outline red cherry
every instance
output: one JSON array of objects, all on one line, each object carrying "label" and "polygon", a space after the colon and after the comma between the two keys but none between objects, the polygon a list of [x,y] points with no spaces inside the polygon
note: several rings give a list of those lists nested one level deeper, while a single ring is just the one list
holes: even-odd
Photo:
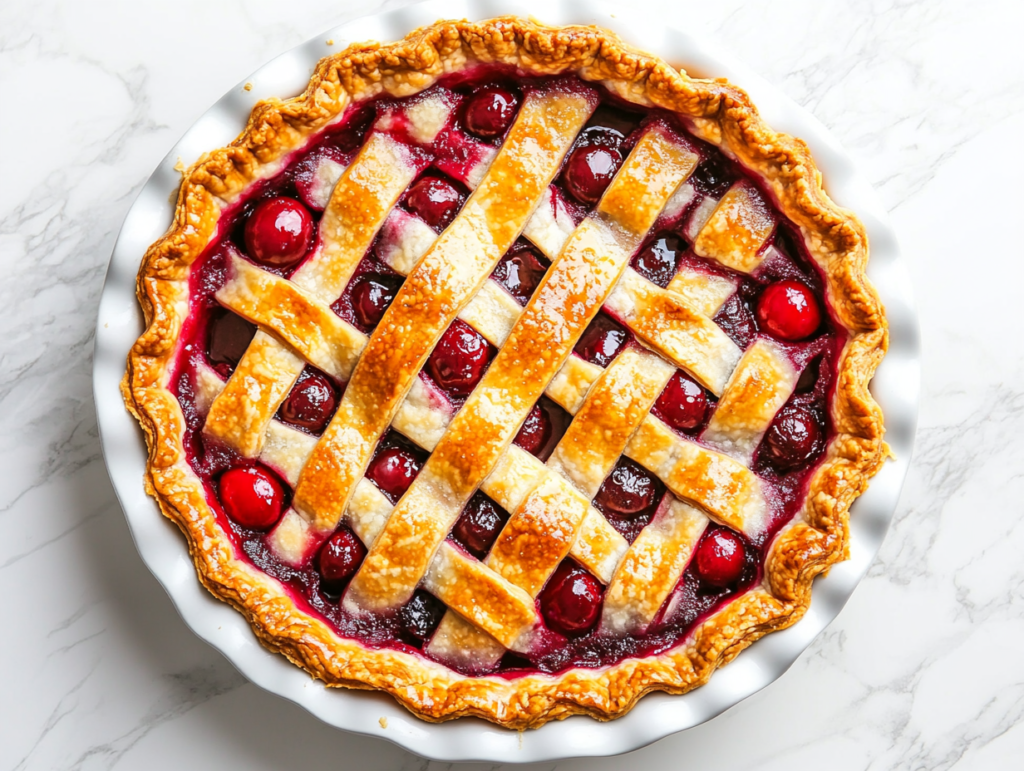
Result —
[{"label": "red cherry", "polygon": [[602,485],[595,498],[595,502],[600,504],[603,509],[631,518],[648,509],[657,502],[659,484],[651,474],[635,463],[627,459],[622,459]]},{"label": "red cherry", "polygon": [[490,549],[508,519],[508,515],[489,498],[481,493],[477,493],[470,501],[454,526],[452,533],[456,540],[479,559],[483,558]]},{"label": "red cherry", "polygon": [[462,206],[465,196],[450,182],[442,178],[430,176],[422,178],[414,184],[407,194],[405,204],[410,210],[417,214],[434,229],[439,230],[449,225]]},{"label": "red cherry", "polygon": [[691,431],[703,425],[708,405],[706,393],[698,384],[681,372],[677,370],[656,402],[656,406],[661,418],[673,428],[684,431]]},{"label": "red cherry", "polygon": [[709,196],[722,196],[731,185],[735,177],[733,172],[722,157],[713,157],[700,164],[692,176],[690,182],[699,190]]},{"label": "red cherry", "polygon": [[762,452],[770,464],[779,471],[784,472],[809,462],[819,449],[819,441],[822,431],[818,420],[808,409],[794,405],[788,405],[779,411],[766,433],[762,445]]},{"label": "red cherry", "polygon": [[662,288],[666,287],[676,274],[679,255],[685,248],[684,242],[676,236],[668,235],[656,239],[650,243],[633,258],[632,266],[638,273]]},{"label": "red cherry", "polygon": [[332,384],[323,374],[307,369],[297,382],[280,408],[280,415],[285,422],[305,428],[316,433],[320,432],[326,427],[337,405],[337,396]]},{"label": "red cherry", "polygon": [[410,452],[400,447],[389,447],[378,454],[371,463],[366,475],[394,502],[401,498],[418,474],[422,466],[422,462]]},{"label": "red cherry", "polygon": [[332,594],[339,593],[344,583],[355,573],[368,552],[365,547],[349,528],[343,525],[325,542],[318,555],[317,568],[325,588]]},{"label": "red cherry", "polygon": [[821,315],[818,303],[808,286],[795,281],[781,281],[770,285],[763,291],[757,305],[756,311],[757,319],[761,327],[774,336],[783,340],[794,341],[803,339],[814,333],[820,325]]},{"label": "red cherry", "polygon": [[580,339],[575,349],[582,358],[601,367],[606,367],[618,354],[629,338],[628,332],[608,316],[601,312],[591,323]]},{"label": "red cherry", "polygon": [[427,369],[436,382],[449,393],[457,397],[468,396],[482,377],[491,356],[491,347],[483,337],[462,321],[456,320],[444,333],[427,362]]},{"label": "red cherry", "polygon": [[745,564],[745,549],[739,537],[731,531],[723,529],[715,529],[705,534],[698,546],[695,557],[695,565],[698,576],[706,583],[719,588],[725,588],[739,580]]},{"label": "red cherry", "polygon": [[249,257],[263,264],[279,267],[290,266],[303,258],[311,245],[313,237],[313,221],[307,209],[294,199],[279,197],[262,202],[250,214],[245,226],[244,237]]},{"label": "red cherry", "polygon": [[351,297],[354,312],[358,320],[367,328],[371,329],[377,326],[396,295],[401,285],[401,279],[395,276],[375,275],[361,277],[355,284]]},{"label": "red cherry", "polygon": [[406,633],[420,641],[426,641],[432,634],[441,621],[446,611],[446,606],[430,594],[422,590],[417,590],[410,601],[399,611],[399,618]]},{"label": "red cherry", "polygon": [[552,431],[552,425],[550,417],[538,402],[533,408],[527,417],[514,440],[514,444],[534,455],[538,455],[550,439]]},{"label": "red cherry", "polygon": [[532,250],[523,250],[511,255],[508,255],[499,262],[492,274],[492,278],[506,289],[520,304],[525,306],[542,280],[547,268]]},{"label": "red cherry", "polygon": [[563,176],[563,182],[570,193],[580,202],[588,205],[596,203],[610,183],[622,162],[622,154],[615,148],[597,145],[584,145],[573,151],[567,163]]},{"label": "red cherry", "polygon": [[560,633],[567,635],[579,635],[591,629],[595,624],[599,616],[602,599],[602,587],[591,574],[571,561],[567,560],[560,564],[540,595],[541,610],[548,625]]},{"label": "red cherry", "polygon": [[212,314],[208,324],[207,335],[207,356],[212,367],[224,377],[229,377],[248,347],[256,331],[255,326],[239,316],[225,309],[218,308]]},{"label": "red cherry", "polygon": [[221,502],[225,511],[231,519],[244,527],[259,530],[266,530],[272,527],[280,518],[284,505],[284,490],[282,485],[272,473],[262,467],[251,466],[231,469],[223,474],[219,481],[219,492]]},{"label": "red cherry", "polygon": [[737,292],[729,297],[714,316],[713,321],[742,349],[748,347],[757,336],[758,332],[754,315],[741,295],[741,292]]},{"label": "red cherry", "polygon": [[489,86],[476,91],[469,100],[464,113],[464,121],[468,132],[485,139],[493,139],[504,133],[511,124],[518,107],[518,98],[510,91],[499,86]]}]

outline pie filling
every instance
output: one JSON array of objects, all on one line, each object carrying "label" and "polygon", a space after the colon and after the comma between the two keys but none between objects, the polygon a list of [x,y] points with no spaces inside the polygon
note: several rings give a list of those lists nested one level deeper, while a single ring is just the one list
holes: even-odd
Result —
[{"label": "pie filling", "polygon": [[[551,468],[566,469],[576,494],[614,529],[613,563],[599,576],[574,545],[527,593],[541,622],[523,645],[486,638],[496,655],[455,656],[435,639],[439,627],[462,623],[424,580],[403,606],[363,613],[342,599],[370,550],[348,514],[296,552],[284,549],[283,520],[290,516],[297,476],[287,459],[316,445],[342,400],[356,360],[430,243],[454,221],[482,179],[528,97],[544,89],[595,91],[574,78],[537,78],[483,66],[447,78],[419,95],[353,105],[338,122],[222,212],[218,235],[191,270],[191,304],[174,377],[174,389],[184,413],[186,457],[239,554],[284,585],[299,607],[327,622],[342,637],[438,659],[459,672],[506,676],[608,665],[661,652],[680,644],[702,619],[760,582],[771,538],[801,509],[809,480],[834,432],[828,411],[844,334],[829,315],[822,275],[808,256],[795,227],[776,210],[767,191],[717,149],[694,138],[673,114],[626,105],[599,88],[599,103],[570,148],[536,212],[490,274],[491,278],[434,345],[395,420],[378,443],[365,472],[384,511],[398,504],[429,458],[433,448],[494,362],[510,324],[534,296],[570,234],[597,211],[603,195],[647,132],[659,130],[697,156],[696,166],[668,199],[606,301],[573,346],[573,354],[522,423],[512,443]],[[335,316],[287,339],[269,318],[249,313],[240,283],[292,277],[323,248],[334,186],[374,137],[399,150],[410,180],[330,308]],[[241,451],[204,430],[208,414],[236,368],[264,337],[299,361],[296,380],[287,379],[261,452]],[[630,366],[665,368],[617,462],[586,483],[587,469],[574,478],[559,443],[576,424],[592,419],[590,396],[632,357]],[[492,548],[515,515],[487,494],[486,483],[475,491],[447,534],[447,555],[498,565]],[[677,366],[688,350],[656,324],[675,324],[681,313],[712,321],[728,364]],[[709,459],[734,473],[760,502],[740,516],[703,487],[686,487]],[[622,567],[652,554],[675,566],[658,574],[671,585],[637,601]],[[291,450],[270,452],[276,436]],[[301,314],[281,306],[292,324]],[[348,366],[339,350],[356,350]]]}]

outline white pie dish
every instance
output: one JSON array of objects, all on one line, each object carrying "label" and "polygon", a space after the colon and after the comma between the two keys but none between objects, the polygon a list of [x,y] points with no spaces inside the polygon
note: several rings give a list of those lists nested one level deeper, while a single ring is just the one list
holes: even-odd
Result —
[{"label": "white pie dish", "polygon": [[[220,650],[255,683],[300,704],[333,726],[386,738],[423,755],[444,760],[542,760],[581,755],[605,755],[628,751],[708,719],[777,678],[839,611],[874,556],[891,517],[911,453],[919,382],[916,327],[905,272],[899,262],[895,239],[871,191],[818,123],[749,73],[687,35],[617,13],[615,18],[588,5],[572,3],[465,3],[441,1],[363,19],[327,32],[274,60],[248,78],[253,90],[236,87],[207,112],[171,151],[148,182],[127,217],[113,254],[102,301],[97,333],[95,374],[98,414],[109,470],[142,555],[193,630]],[[318,57],[358,39],[398,40],[412,28],[444,18],[485,18],[508,13],[531,15],[552,24],[595,23],[618,32],[624,39],[699,74],[724,75],[748,90],[772,126],[807,139],[824,173],[828,190],[839,203],[857,211],[867,227],[874,248],[870,272],[889,310],[893,336],[892,352],[879,372],[874,391],[886,414],[890,441],[900,461],[888,464],[853,510],[851,529],[852,560],[837,567],[815,589],[815,601],[805,619],[790,630],[767,637],[714,677],[710,685],[684,697],[649,696],[629,715],[608,725],[577,717],[521,736],[467,719],[437,726],[419,722],[383,696],[325,690],[284,660],[261,649],[242,617],[212,598],[200,587],[179,536],[142,491],[145,453],[141,435],[123,409],[117,389],[127,351],[142,327],[134,295],[134,279],[141,253],[164,232],[172,213],[171,197],[180,179],[174,168],[179,159],[188,164],[204,151],[228,143],[241,129],[253,103],[260,97],[301,92]]]}]

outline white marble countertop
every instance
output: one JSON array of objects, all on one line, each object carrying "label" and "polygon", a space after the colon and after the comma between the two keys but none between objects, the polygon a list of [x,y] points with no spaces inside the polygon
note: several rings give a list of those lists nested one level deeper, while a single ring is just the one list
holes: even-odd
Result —
[{"label": "white marble countertop", "polygon": [[[671,0],[648,5],[675,25],[704,27],[823,121],[863,166],[892,213],[915,284],[925,341],[923,398],[917,454],[894,525],[871,572],[838,619],[780,681],[713,721],[623,758],[559,762],[558,769],[679,768],[1018,769],[1024,756],[1024,559],[1024,337],[1020,336],[1024,243],[1011,235],[1024,209],[1024,157],[1017,149],[1024,134],[1024,6],[1017,0],[699,2]],[[0,255],[6,279],[0,286],[0,586],[7,608],[0,626],[0,769],[439,768],[382,741],[353,737],[323,725],[299,708],[249,685],[219,654],[192,635],[137,554],[103,466],[91,396],[92,333],[105,266],[125,212],[152,169],[182,132],[222,93],[276,53],[350,17],[375,10],[378,2],[153,0],[147,1],[5,0],[0,7]]]}]

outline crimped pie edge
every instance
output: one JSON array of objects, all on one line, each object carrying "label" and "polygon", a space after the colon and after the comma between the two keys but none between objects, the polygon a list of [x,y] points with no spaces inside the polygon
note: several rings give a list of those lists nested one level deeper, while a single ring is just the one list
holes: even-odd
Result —
[{"label": "crimped pie edge", "polygon": [[[320,62],[305,93],[289,101],[267,100],[256,105],[242,134],[230,146],[207,153],[185,172],[171,229],[146,252],[136,284],[148,327],[131,350],[122,389],[126,404],[145,430],[149,454],[145,484],[165,515],[183,530],[200,580],[214,595],[243,611],[261,642],[331,686],[383,689],[420,718],[435,722],[471,714],[512,729],[533,727],[580,712],[608,720],[624,714],[649,690],[682,693],[704,684],[715,670],[764,634],[794,624],[808,608],[813,578],[847,557],[849,507],[886,459],[882,413],[867,387],[888,345],[888,332],[883,308],[865,273],[869,245],[862,225],[853,214],[833,204],[822,188],[821,176],[803,141],[770,130],[742,91],[723,81],[692,79],[658,59],[628,47],[610,32],[592,27],[548,27],[513,16],[477,22],[445,21],[419,29],[394,44],[359,43]],[[839,362],[831,408],[836,434],[810,483],[802,512],[776,535],[766,560],[764,581],[702,622],[681,645],[664,653],[597,669],[572,669],[557,675],[532,675],[514,679],[462,676],[423,657],[386,649],[372,649],[337,635],[327,624],[298,609],[280,584],[239,557],[207,504],[202,484],[186,462],[183,444],[184,418],[170,385],[182,323],[188,311],[188,271],[215,234],[220,211],[255,181],[276,174],[288,155],[342,114],[349,101],[369,99],[383,92],[405,97],[429,87],[437,78],[474,61],[512,64],[536,74],[575,72],[584,80],[598,81],[629,102],[672,110],[681,116],[697,136],[713,144],[760,176],[783,214],[800,227],[803,239],[824,273],[832,314],[849,334]]]}]

